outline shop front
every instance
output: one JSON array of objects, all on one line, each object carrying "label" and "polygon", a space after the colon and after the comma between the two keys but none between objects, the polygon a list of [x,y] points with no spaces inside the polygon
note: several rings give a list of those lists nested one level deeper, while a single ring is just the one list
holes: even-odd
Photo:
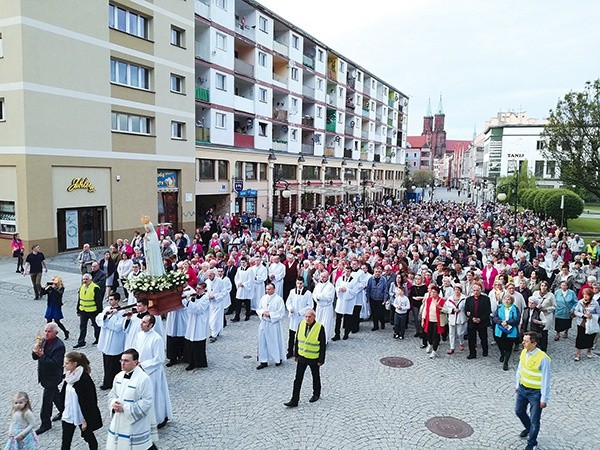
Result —
[{"label": "shop front", "polygon": [[158,213],[158,219],[159,223],[166,223],[170,224],[173,230],[180,230],[179,221],[179,171],[173,170],[157,170],[157,191]]}]

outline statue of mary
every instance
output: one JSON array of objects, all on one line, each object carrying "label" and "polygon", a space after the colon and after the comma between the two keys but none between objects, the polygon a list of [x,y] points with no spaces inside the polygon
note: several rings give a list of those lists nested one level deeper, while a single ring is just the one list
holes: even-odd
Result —
[{"label": "statue of mary", "polygon": [[141,216],[141,222],[143,225],[145,230],[144,241],[144,252],[146,264],[146,273],[151,276],[161,276],[165,274],[165,271],[162,259],[160,246],[157,234],[152,223],[147,215]]}]

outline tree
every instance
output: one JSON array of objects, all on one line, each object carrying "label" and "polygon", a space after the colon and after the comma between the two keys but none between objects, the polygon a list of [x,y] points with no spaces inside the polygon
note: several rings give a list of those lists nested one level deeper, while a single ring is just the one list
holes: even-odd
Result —
[{"label": "tree", "polygon": [[[501,192],[507,194],[507,204],[514,205],[515,201],[515,184],[518,183],[518,188],[519,204],[522,204],[520,199],[521,193],[528,189],[532,189],[536,188],[536,179],[531,172],[528,171],[527,161],[523,161],[521,164],[520,170],[512,175],[498,178],[497,185],[497,193]],[[518,175],[518,179],[516,182],[515,179]]]},{"label": "tree", "polygon": [[412,174],[412,182],[415,186],[420,187],[424,187],[428,185],[433,186],[435,178],[433,171],[429,170],[415,170]]},{"label": "tree", "polygon": [[545,141],[545,147],[542,152],[546,158],[557,161],[560,168],[561,179],[565,184],[583,188],[600,197],[600,179],[599,174],[600,164],[600,79],[593,82],[587,82],[583,92],[570,92],[558,101],[556,108],[550,111],[548,122],[542,135]]},{"label": "tree", "polygon": [[[571,218],[577,218],[583,211],[583,200],[578,195],[571,191],[564,189],[560,189],[556,190],[549,190],[550,194],[547,199],[544,205],[544,211],[548,216],[552,217],[563,225],[562,219],[567,220]],[[565,206],[561,209],[561,203]]]}]

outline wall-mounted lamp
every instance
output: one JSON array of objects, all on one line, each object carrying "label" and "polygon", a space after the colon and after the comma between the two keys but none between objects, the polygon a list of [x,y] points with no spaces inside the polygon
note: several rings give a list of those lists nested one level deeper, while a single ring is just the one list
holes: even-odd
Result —
[{"label": "wall-mounted lamp", "polygon": [[115,179],[118,183],[119,181],[120,183],[121,177],[120,175],[116,175]]}]

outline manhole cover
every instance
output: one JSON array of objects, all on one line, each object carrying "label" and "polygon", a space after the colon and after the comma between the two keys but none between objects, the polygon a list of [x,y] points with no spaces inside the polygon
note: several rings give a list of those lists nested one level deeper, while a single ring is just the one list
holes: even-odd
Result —
[{"label": "manhole cover", "polygon": [[250,355],[247,355],[243,356],[243,359],[250,359],[253,357]]},{"label": "manhole cover", "polygon": [[413,365],[412,361],[408,359],[400,357],[383,357],[385,358],[381,358],[380,362],[384,365],[391,367],[398,368],[404,368],[409,367]]},{"label": "manhole cover", "polygon": [[430,431],[440,436],[448,438],[455,438],[460,439],[465,438],[473,434],[474,429],[467,423],[457,418],[446,416],[441,417],[434,417],[428,420],[425,424]]}]

